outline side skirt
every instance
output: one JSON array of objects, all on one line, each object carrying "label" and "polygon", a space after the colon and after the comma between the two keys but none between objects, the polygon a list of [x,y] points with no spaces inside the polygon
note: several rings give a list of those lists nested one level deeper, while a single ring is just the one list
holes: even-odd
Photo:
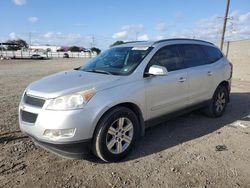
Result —
[{"label": "side skirt", "polygon": [[145,121],[145,127],[147,128],[158,124],[164,122],[168,120],[173,119],[181,115],[186,114],[195,110],[199,109],[208,105],[209,105],[211,100],[207,100],[207,101],[191,106],[184,108],[184,109],[169,113],[170,114],[167,114]]}]

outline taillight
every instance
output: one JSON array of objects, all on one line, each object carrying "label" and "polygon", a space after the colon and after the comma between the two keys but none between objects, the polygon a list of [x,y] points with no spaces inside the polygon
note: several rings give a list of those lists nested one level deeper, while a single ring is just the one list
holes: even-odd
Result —
[{"label": "taillight", "polygon": [[229,64],[231,69],[230,72],[230,80],[232,78],[233,70],[233,64],[230,62]]}]

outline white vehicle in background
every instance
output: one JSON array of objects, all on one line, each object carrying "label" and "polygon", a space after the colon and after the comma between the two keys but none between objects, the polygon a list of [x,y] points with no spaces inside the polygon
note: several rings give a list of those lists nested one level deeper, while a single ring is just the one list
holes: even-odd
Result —
[{"label": "white vehicle in background", "polygon": [[38,54],[33,54],[33,56],[32,54],[30,58],[33,59],[47,59],[47,56]]}]

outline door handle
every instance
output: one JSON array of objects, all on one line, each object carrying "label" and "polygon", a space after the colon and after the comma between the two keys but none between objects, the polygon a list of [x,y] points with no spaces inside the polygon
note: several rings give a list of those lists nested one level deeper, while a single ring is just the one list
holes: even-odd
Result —
[{"label": "door handle", "polygon": [[213,75],[212,71],[209,71],[207,72],[208,76],[212,76]]},{"label": "door handle", "polygon": [[186,78],[182,77],[181,78],[180,77],[178,81],[182,83],[186,81]]}]

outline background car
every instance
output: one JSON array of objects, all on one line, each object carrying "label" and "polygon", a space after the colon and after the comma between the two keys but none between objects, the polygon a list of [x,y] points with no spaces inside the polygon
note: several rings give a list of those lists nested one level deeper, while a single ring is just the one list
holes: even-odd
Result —
[{"label": "background car", "polygon": [[69,54],[68,53],[64,53],[63,56],[63,58],[69,58]]},{"label": "background car", "polygon": [[31,59],[44,59],[46,58],[38,54],[33,54],[31,57]]}]

